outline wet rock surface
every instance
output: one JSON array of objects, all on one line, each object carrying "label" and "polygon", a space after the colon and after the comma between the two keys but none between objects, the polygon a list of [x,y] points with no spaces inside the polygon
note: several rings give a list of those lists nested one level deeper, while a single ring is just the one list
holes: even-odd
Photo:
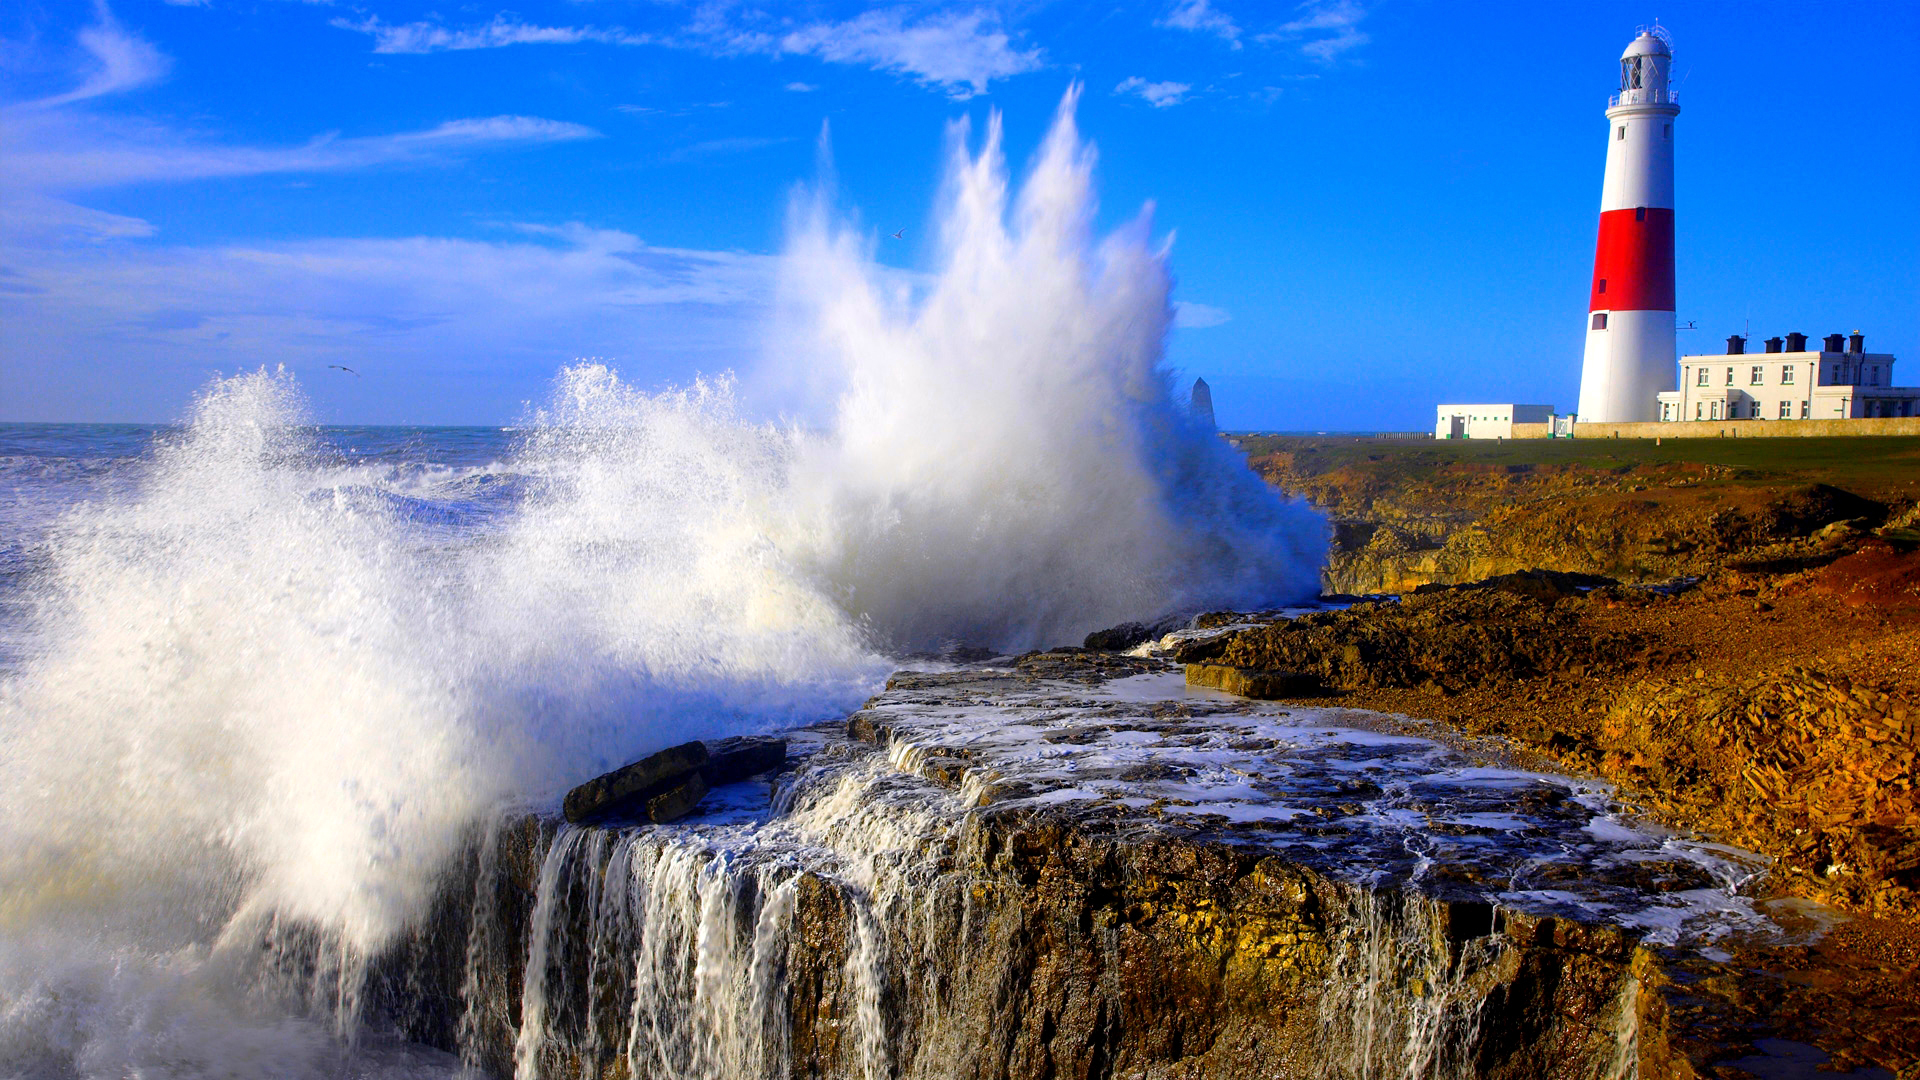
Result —
[{"label": "wet rock surface", "polygon": [[[1745,894],[1761,865],[1742,853],[1634,822],[1599,787],[1451,747],[1377,714],[1257,704],[1187,687],[1178,668],[1164,660],[1074,649],[940,671],[905,672],[843,725],[792,733],[793,758],[780,778],[716,786],[697,815],[673,826],[570,827],[540,815],[505,818],[475,843],[467,876],[449,886],[436,919],[382,965],[370,996],[413,1037],[456,1049],[493,1075],[1034,1077],[1455,1076],[1527,1077],[1698,1076],[1755,1053],[1755,1039],[1784,1036],[1834,1053],[1814,992],[1783,978],[1757,985],[1739,969],[1823,946],[1818,926],[1793,925]],[[1899,1047],[1867,1050],[1854,1061],[1894,1062]]]}]

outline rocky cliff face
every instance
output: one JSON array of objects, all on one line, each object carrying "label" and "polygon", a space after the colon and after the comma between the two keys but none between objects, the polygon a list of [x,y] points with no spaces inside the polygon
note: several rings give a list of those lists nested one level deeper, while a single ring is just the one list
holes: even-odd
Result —
[{"label": "rocky cliff face", "polygon": [[699,817],[677,825],[566,825],[538,814],[504,818],[475,841],[464,872],[449,880],[433,919],[372,969],[365,1009],[416,1039],[452,1049],[491,1075],[583,1077],[1541,1077],[1690,1076],[1702,1045],[1723,1056],[1739,1047],[1675,1032],[1665,964],[1672,948],[1651,948],[1603,912],[1659,911],[1656,922],[1685,925],[1695,895],[1726,887],[1664,835],[1591,825],[1612,811],[1552,777],[1485,766],[1433,742],[1220,698],[1187,698],[1160,662],[1067,651],[936,674],[905,674],[839,731],[801,732],[784,776],[715,789]]}]

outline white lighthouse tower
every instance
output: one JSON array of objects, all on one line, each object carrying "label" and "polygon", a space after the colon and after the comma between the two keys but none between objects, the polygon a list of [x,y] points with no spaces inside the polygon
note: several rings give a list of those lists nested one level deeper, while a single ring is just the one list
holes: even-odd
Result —
[{"label": "white lighthouse tower", "polygon": [[1673,158],[1674,122],[1680,111],[1669,85],[1673,56],[1664,32],[1657,27],[1640,33],[1622,54],[1620,89],[1607,110],[1608,146],[1577,417],[1584,422],[1633,422],[1658,420],[1657,393],[1675,389],[1676,336],[1675,314]]}]

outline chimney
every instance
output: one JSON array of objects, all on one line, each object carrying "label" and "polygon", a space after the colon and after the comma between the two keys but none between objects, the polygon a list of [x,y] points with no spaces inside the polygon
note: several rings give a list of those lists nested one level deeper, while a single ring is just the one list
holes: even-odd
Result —
[{"label": "chimney", "polygon": [[1727,338],[1726,351],[1728,355],[1740,355],[1744,353],[1746,338],[1740,335],[1732,335]]},{"label": "chimney", "polygon": [[1782,339],[1776,336],[1765,340],[1765,351],[1768,353],[1778,353],[1782,351]]},{"label": "chimney", "polygon": [[1844,336],[1840,334],[1829,334],[1824,340],[1824,352],[1839,353],[1843,351]]},{"label": "chimney", "polygon": [[1848,352],[1859,354],[1864,352],[1864,340],[1863,336],[1860,332],[1856,331],[1850,336]]},{"label": "chimney", "polygon": [[1806,351],[1807,336],[1802,333],[1788,333],[1786,337],[1785,352],[1801,352]]}]

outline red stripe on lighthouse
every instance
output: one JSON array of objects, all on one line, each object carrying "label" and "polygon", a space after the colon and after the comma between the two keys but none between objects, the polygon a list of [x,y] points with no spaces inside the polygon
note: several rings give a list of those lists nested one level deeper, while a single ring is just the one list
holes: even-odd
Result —
[{"label": "red stripe on lighthouse", "polygon": [[1648,207],[1604,211],[1601,216],[1589,311],[1675,310],[1674,255],[1674,210]]}]

